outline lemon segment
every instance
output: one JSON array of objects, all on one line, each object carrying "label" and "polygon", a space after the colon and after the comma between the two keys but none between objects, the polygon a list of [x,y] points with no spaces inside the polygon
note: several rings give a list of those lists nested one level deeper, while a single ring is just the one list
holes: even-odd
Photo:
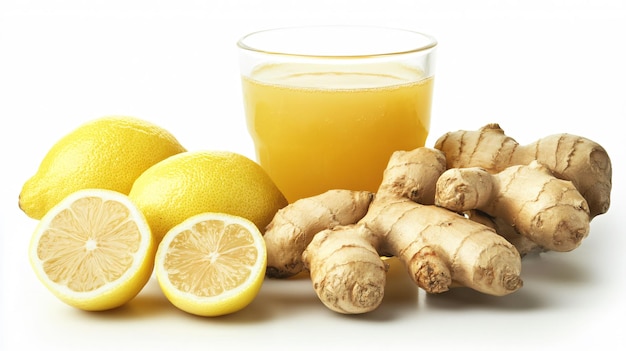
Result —
[{"label": "lemon segment", "polygon": [[83,189],[69,195],[56,205],[42,218],[32,236],[29,249],[29,257],[31,265],[37,276],[42,282],[57,298],[70,305],[80,309],[93,311],[106,310],[121,306],[135,297],[146,284],[152,273],[156,245],[144,216],[139,211],[126,195],[111,190],[95,189]]},{"label": "lemon segment", "polygon": [[124,116],[107,116],[84,123],[58,140],[48,151],[41,162],[36,173],[25,182],[19,196],[19,206],[30,218],[39,219],[56,204],[71,193],[80,189],[99,188],[112,190],[128,194],[136,178],[152,165],[170,156],[186,150],[171,133],[152,123],[136,118]]},{"label": "lemon segment", "polygon": [[254,223],[244,218],[222,213],[203,213],[191,217],[171,229],[159,244],[155,260],[155,271],[158,282],[164,294],[173,305],[186,312],[201,316],[218,316],[237,312],[251,303],[257,295],[264,280],[267,258],[265,243],[262,235]]}]

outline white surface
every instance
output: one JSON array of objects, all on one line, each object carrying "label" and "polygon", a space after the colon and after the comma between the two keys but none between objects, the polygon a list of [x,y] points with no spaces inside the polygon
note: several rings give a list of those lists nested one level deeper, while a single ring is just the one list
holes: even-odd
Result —
[{"label": "white surface", "polygon": [[[0,195],[1,305],[0,349],[102,350],[169,349],[187,350],[250,346],[259,349],[337,349],[345,347],[432,349],[557,349],[595,347],[611,342],[618,348],[624,345],[625,284],[624,187],[624,133],[616,124],[626,117],[626,54],[623,37],[626,32],[626,4],[622,1],[518,1],[425,1],[411,0],[361,1],[319,0],[314,2],[276,1],[32,1],[3,1],[0,7],[0,148],[2,155]],[[523,144],[557,131],[583,135],[602,143],[613,159],[614,187],[610,212],[593,220],[590,235],[575,252],[546,254],[523,261],[524,288],[508,297],[490,297],[462,289],[431,297],[407,284],[404,274],[396,276],[381,308],[367,315],[345,316],[330,312],[317,299],[308,280],[266,281],[259,296],[245,311],[221,318],[198,318],[179,311],[166,302],[154,280],[126,307],[105,313],[84,313],[59,302],[37,281],[27,261],[27,243],[36,224],[16,207],[22,183],[33,174],[48,148],[64,134],[86,120],[110,114],[126,114],[148,119],[170,130],[189,149],[226,149],[253,156],[243,119],[237,67],[236,39],[251,31],[278,26],[304,24],[378,24],[425,31],[437,37],[439,45],[430,147],[436,137],[449,130],[474,129],[493,121]]]}]

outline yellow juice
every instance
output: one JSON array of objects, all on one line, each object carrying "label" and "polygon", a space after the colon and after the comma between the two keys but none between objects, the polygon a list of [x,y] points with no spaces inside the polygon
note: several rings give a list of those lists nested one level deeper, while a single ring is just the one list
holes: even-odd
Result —
[{"label": "yellow juice", "polygon": [[248,129],[255,144],[257,158],[262,167],[266,170],[290,202],[306,197],[316,195],[331,189],[343,189],[376,191],[382,179],[383,172],[392,153],[397,150],[410,150],[424,145],[428,134],[430,118],[433,78],[424,78],[422,72],[399,64],[381,64],[332,69],[300,64],[266,65],[254,71],[251,76],[243,78],[243,90]]}]

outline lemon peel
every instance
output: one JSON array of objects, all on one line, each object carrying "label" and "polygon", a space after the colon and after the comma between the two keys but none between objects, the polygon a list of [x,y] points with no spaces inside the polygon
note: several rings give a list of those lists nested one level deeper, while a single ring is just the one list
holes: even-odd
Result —
[{"label": "lemon peel", "polygon": [[170,157],[152,166],[137,178],[130,192],[129,196],[143,212],[150,224],[154,236],[159,240],[173,227],[191,216],[206,212],[219,212],[243,217],[253,222],[262,232],[278,210],[286,205],[287,201],[267,173],[255,162],[243,155],[227,151],[200,150],[184,152]]},{"label": "lemon peel", "polygon": [[34,175],[25,182],[19,196],[19,206],[30,218],[39,219],[64,197],[80,189],[95,188],[109,189],[128,194],[136,178],[150,166],[168,157],[186,150],[171,133],[159,126],[141,119],[127,116],[107,116],[86,122],[61,138],[48,150]]}]

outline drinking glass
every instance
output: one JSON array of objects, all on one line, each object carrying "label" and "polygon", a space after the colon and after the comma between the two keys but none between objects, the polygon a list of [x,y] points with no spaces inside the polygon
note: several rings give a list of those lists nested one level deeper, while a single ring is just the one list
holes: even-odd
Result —
[{"label": "drinking glass", "polygon": [[379,186],[390,155],[397,150],[410,150],[424,145],[429,131],[433,89],[436,40],[428,34],[403,29],[359,26],[308,26],[264,30],[249,34],[238,40],[243,96],[248,130],[254,143],[257,160],[274,181],[290,202],[334,189],[365,190],[375,192]]}]

